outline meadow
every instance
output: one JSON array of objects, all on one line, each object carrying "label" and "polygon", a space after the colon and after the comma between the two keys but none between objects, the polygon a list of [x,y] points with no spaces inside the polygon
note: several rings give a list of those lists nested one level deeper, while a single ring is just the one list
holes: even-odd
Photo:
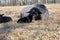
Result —
[{"label": "meadow", "polygon": [[17,21],[19,18],[21,10],[25,7],[27,6],[10,6],[0,7],[0,14],[6,14],[3,16],[9,16],[14,20],[11,22],[5,23],[1,23],[0,26],[0,40],[60,40],[60,4],[45,4],[49,11],[49,15],[50,13],[49,18],[49,19],[42,20],[36,21],[31,22],[33,23],[17,23]]}]

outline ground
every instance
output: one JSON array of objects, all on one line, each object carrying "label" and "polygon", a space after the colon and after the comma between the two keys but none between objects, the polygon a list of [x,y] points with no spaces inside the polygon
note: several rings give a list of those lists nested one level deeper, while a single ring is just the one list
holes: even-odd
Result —
[{"label": "ground", "polygon": [[7,17],[8,16],[12,17],[13,21],[8,23],[4,23],[0,24],[0,40],[60,40],[60,4],[48,4],[46,5],[49,11],[50,17],[49,15],[49,19],[37,21],[33,21],[32,23],[21,23],[23,24],[19,23],[21,24],[16,23],[19,18],[20,14],[20,11],[26,6],[11,6],[7,7],[9,6],[5,7],[0,7],[0,14],[4,13]]}]

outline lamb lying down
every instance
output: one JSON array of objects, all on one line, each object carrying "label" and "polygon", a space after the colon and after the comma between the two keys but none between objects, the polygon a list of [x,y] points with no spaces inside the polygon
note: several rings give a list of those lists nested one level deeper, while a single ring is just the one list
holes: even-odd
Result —
[{"label": "lamb lying down", "polygon": [[32,20],[38,21],[37,20],[45,19],[49,18],[49,14],[48,10],[44,4],[32,4],[34,5],[30,5],[24,8],[21,12],[22,15],[20,15],[20,19],[16,22],[20,23],[25,22],[23,23],[28,22],[28,23],[32,22]]},{"label": "lamb lying down", "polygon": [[12,18],[11,17],[3,16],[5,14],[0,14],[0,23],[6,23],[12,21]]}]

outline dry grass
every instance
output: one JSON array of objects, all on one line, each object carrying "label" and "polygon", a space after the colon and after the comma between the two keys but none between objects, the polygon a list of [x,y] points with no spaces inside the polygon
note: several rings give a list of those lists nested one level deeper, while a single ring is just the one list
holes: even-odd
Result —
[{"label": "dry grass", "polygon": [[[21,9],[25,8],[21,6],[16,7],[18,6],[12,7],[0,7],[0,13],[4,13],[5,15],[10,16],[12,17],[13,21],[8,23],[4,23],[0,24],[0,40],[60,40],[60,8],[59,4],[54,4],[56,5],[52,4],[50,5],[46,5],[49,10],[50,14],[50,18],[46,20],[34,21],[31,23],[26,23],[20,24],[22,23],[19,24],[15,22],[18,20],[18,16],[20,15],[19,11],[20,13]],[[57,8],[57,6],[58,6],[58,7]]]}]

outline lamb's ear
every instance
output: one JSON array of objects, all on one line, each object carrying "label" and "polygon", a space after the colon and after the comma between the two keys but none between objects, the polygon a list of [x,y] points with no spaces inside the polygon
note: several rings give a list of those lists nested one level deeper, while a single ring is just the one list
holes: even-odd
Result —
[{"label": "lamb's ear", "polygon": [[31,11],[27,11],[29,12],[25,12],[27,13],[31,13]]},{"label": "lamb's ear", "polygon": [[0,16],[3,16],[5,14],[0,14]]},{"label": "lamb's ear", "polygon": [[3,13],[2,16],[4,15]]}]

